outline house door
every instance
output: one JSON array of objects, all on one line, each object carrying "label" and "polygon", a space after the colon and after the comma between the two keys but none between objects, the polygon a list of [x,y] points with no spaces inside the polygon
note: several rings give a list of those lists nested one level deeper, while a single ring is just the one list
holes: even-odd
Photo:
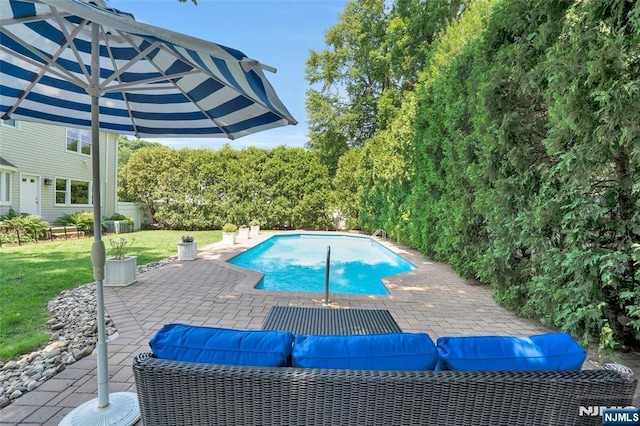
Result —
[{"label": "house door", "polygon": [[31,175],[21,175],[20,190],[20,213],[36,214],[40,214],[39,199],[39,177]]}]

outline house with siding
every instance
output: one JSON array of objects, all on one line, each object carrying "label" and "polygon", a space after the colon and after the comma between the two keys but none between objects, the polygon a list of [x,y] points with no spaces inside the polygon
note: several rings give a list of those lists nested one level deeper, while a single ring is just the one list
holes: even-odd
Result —
[{"label": "house with siding", "polygon": [[[92,143],[90,130],[12,120],[0,120],[0,216],[12,209],[20,213],[38,214],[46,221],[52,224],[63,215],[82,211],[93,212],[92,185],[92,151],[94,147]],[[100,132],[101,216],[109,216],[117,212],[117,134]]]}]

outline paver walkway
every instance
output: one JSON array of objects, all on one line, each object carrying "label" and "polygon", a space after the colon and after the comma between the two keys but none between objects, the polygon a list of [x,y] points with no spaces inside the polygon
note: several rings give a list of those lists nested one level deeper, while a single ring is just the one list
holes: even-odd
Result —
[{"label": "paver walkway", "polygon": [[[139,282],[127,287],[105,288],[105,308],[118,330],[118,337],[109,344],[110,392],[135,391],[131,362],[136,353],[149,351],[148,341],[163,324],[174,322],[245,329],[260,328],[271,306],[321,306],[323,294],[311,293],[269,292],[252,289],[260,275],[224,262],[229,258],[273,234],[264,233],[257,239],[252,239],[233,246],[214,245],[200,252],[198,260],[171,263],[139,275]],[[446,265],[426,259],[416,251],[385,241],[380,241],[418,266],[416,270],[388,279],[386,284],[392,293],[388,296],[331,295],[334,308],[388,309],[403,331],[412,332],[425,331],[434,339],[446,335],[472,335],[495,334],[526,335],[555,331],[534,320],[522,318],[497,305],[491,298],[491,290],[486,286],[465,281]],[[55,425],[74,408],[97,397],[96,362],[95,357],[87,357],[70,366],[35,390],[26,394],[0,411],[0,425]],[[636,375],[640,375],[640,355],[624,352],[617,361],[633,369]],[[591,352],[584,368],[593,368],[596,356]],[[640,405],[640,396],[636,392],[635,406]]]}]

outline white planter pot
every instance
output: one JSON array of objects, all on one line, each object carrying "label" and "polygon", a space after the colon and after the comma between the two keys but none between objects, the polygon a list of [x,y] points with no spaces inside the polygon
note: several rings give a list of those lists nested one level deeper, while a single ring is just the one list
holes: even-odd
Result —
[{"label": "white planter pot", "polygon": [[234,233],[223,232],[222,235],[223,239],[222,240],[223,244],[230,245],[236,244],[235,243],[236,234]]},{"label": "white planter pot", "polygon": [[239,237],[241,240],[245,240],[250,238],[249,233],[250,229],[247,227],[242,227],[240,228],[239,229]]},{"label": "white planter pot", "polygon": [[130,256],[123,259],[110,258],[106,260],[105,267],[105,277],[104,286],[127,286],[137,281],[137,256]]},{"label": "white planter pot", "polygon": [[182,260],[187,261],[195,260],[197,257],[197,242],[184,242],[182,243],[178,243],[178,260]]},{"label": "white planter pot", "polygon": [[257,238],[259,234],[260,230],[260,225],[252,225],[250,229],[251,238]]}]

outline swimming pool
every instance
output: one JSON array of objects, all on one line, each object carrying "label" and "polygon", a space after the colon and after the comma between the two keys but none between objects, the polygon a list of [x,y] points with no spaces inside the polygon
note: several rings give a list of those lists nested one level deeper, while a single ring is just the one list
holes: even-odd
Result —
[{"label": "swimming pool", "polygon": [[288,234],[274,236],[241,254],[229,260],[230,263],[263,273],[265,278],[255,287],[264,290],[310,292],[324,292],[327,254],[327,247],[330,246],[331,257],[329,282],[331,294],[360,294],[383,295],[389,294],[381,279],[385,277],[402,273],[415,269],[415,265],[370,238],[357,236],[314,234]]}]

